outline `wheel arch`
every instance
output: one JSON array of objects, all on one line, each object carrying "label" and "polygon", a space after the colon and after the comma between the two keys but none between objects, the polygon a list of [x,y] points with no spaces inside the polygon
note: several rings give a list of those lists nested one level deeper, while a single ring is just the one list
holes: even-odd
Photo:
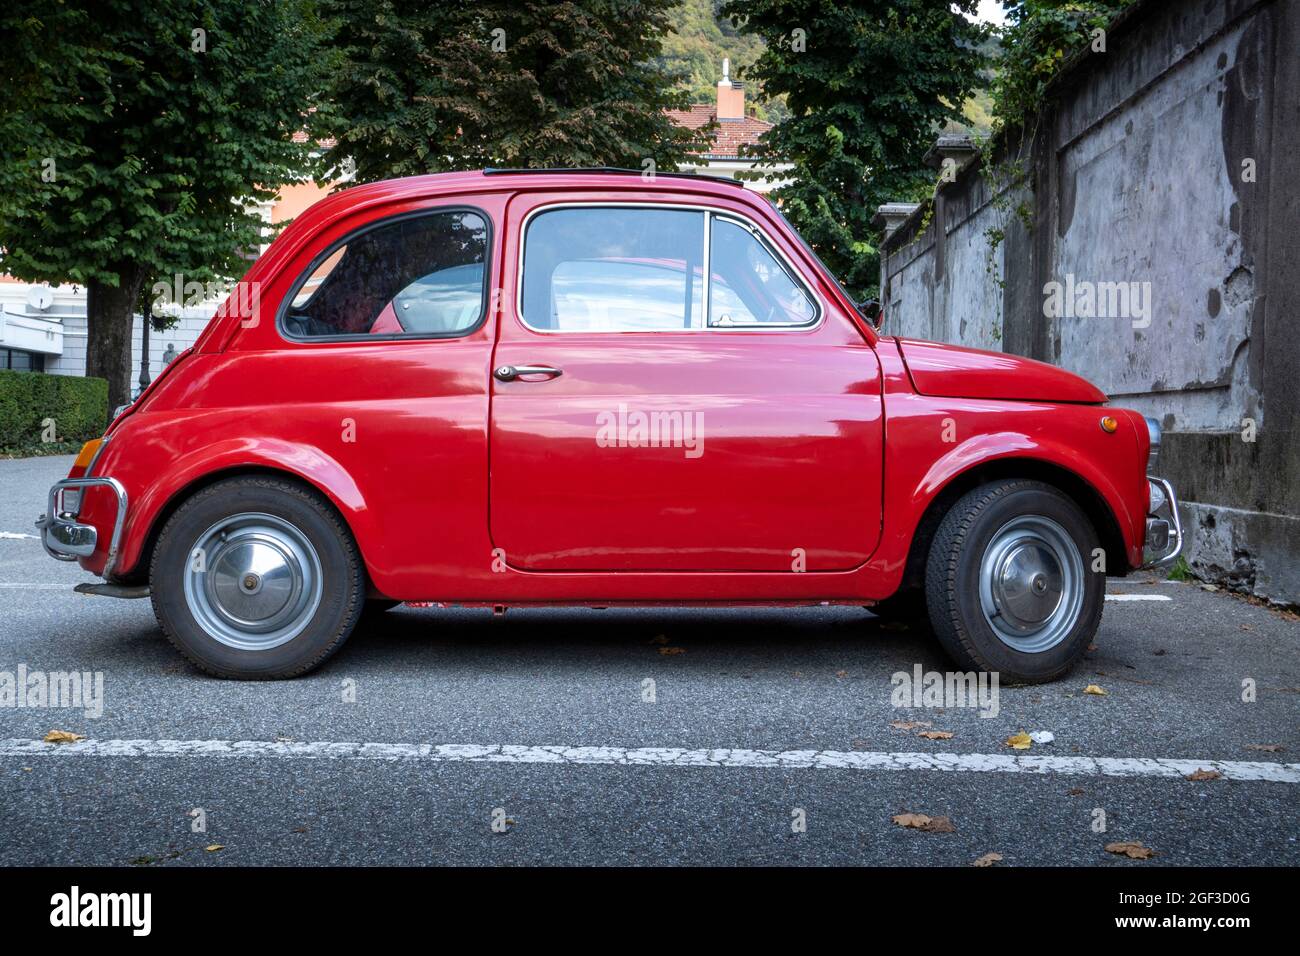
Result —
[{"label": "wheel arch", "polygon": [[1003,457],[981,462],[950,477],[931,498],[918,522],[910,544],[900,590],[923,586],[926,560],[939,523],[954,503],[970,490],[993,481],[1012,479],[1027,479],[1040,481],[1062,492],[1083,510],[1096,531],[1105,552],[1107,576],[1122,576],[1130,570],[1125,541],[1119,522],[1102,493],[1091,483],[1077,473],[1054,462],[1028,457]]},{"label": "wheel arch", "polygon": [[173,490],[151,519],[130,572],[114,576],[127,584],[147,584],[154,550],[163,529],[172,516],[185,502],[204,489],[227,479],[254,476],[271,477],[291,482],[316,493],[337,516],[352,537],[366,569],[367,583],[370,576],[363,546],[346,511],[329,489],[310,477],[288,469],[272,465],[251,463],[224,466],[196,475]]}]

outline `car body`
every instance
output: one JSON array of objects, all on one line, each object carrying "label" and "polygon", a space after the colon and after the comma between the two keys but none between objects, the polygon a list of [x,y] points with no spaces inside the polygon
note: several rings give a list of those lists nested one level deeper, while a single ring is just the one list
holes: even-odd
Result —
[{"label": "car body", "polygon": [[[701,177],[590,171],[488,171],[424,176],[357,186],[327,196],[296,219],[262,255],[192,348],[174,360],[80,457],[39,522],[47,551],[108,579],[98,593],[152,596],[164,628],[193,662],[224,677],[292,676],[324,658],[285,650],[323,622],[271,628],[277,642],[239,639],[239,628],[285,596],[308,619],[337,586],[352,591],[328,629],[340,645],[364,608],[406,601],[480,606],[623,605],[901,605],[945,574],[932,549],[954,508],[979,490],[1002,486],[1004,496],[1055,495],[1073,508],[1015,539],[990,588],[1009,608],[1022,585],[1060,591],[1062,573],[1101,604],[1093,579],[1172,559],[1182,541],[1172,489],[1147,475],[1159,428],[1134,411],[1105,407],[1106,395],[1068,371],[1020,357],[881,335],[769,201],[737,184]],[[194,551],[206,527],[173,544],[167,533],[198,497],[219,527],[221,487],[243,489],[246,507],[292,526],[299,512],[275,503],[295,488],[350,541],[335,557],[360,565],[344,588],[313,551],[325,541],[242,518]],[[944,641],[958,659],[1035,680],[1059,675],[1088,642],[1070,628],[1040,669],[1020,660],[962,651],[960,633]],[[160,547],[206,559],[209,544],[220,552],[218,571],[159,566]],[[259,560],[286,578],[274,587],[251,569]],[[1081,528],[1059,553],[1060,529]],[[229,649],[206,652],[205,633]]]}]

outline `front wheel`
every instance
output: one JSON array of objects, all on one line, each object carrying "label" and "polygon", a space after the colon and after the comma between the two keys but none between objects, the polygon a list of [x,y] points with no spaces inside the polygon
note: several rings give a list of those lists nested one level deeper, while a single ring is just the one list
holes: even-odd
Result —
[{"label": "front wheel", "polygon": [[150,567],[151,594],[157,619],[170,641],[197,667],[216,676],[239,679],[277,679],[300,675],[319,665],[345,642],[361,613],[365,596],[364,569],[355,543],[339,516],[315,492],[287,480],[258,476],[223,480],[195,494],[170,517],[159,538]]},{"label": "front wheel", "polygon": [[1104,599],[1105,573],[1092,570],[1099,539],[1090,521],[1074,502],[1051,486],[1031,480],[1007,480],[984,485],[963,496],[942,519],[932,544],[926,568],[926,599],[932,626],[947,652],[963,667],[998,673],[1003,681],[1038,684],[1064,675],[1083,654],[1099,627]]}]

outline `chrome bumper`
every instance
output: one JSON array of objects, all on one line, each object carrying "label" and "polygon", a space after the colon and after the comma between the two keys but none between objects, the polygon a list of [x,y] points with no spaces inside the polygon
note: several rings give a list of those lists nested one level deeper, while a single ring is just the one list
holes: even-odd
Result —
[{"label": "chrome bumper", "polygon": [[1178,512],[1178,503],[1172,485],[1165,479],[1148,474],[1149,490],[1149,510],[1146,521],[1146,533],[1142,569],[1157,568],[1173,562],[1181,551],[1183,543],[1183,533]]},{"label": "chrome bumper", "polygon": [[101,576],[108,579],[116,561],[128,503],[126,490],[118,480],[110,477],[85,478],[65,479],[52,486],[49,493],[47,512],[39,517],[36,522],[44,548],[54,559],[70,561],[93,554],[97,544],[97,531],[94,526],[78,523],[75,515],[64,511],[62,501],[64,491],[106,485],[116,494],[116,513],[106,559]]}]

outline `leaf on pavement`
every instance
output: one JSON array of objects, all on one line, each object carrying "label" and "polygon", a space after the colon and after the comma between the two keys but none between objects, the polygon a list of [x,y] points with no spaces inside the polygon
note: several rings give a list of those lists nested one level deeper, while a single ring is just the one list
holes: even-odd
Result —
[{"label": "leaf on pavement", "polygon": [[1217,771],[1198,768],[1195,772],[1185,775],[1185,779],[1192,781],[1207,781],[1221,778],[1222,774]]},{"label": "leaf on pavement", "polygon": [[938,731],[922,731],[917,734],[920,737],[933,740],[941,740],[952,739],[954,734],[950,732]]},{"label": "leaf on pavement", "polygon": [[658,648],[658,652],[660,655],[669,656],[681,654],[685,653],[685,649],[680,647],[672,646],[662,646]]},{"label": "leaf on pavement", "polygon": [[1089,695],[1108,696],[1108,692],[1096,684],[1089,684],[1084,688],[1084,693]]},{"label": "leaf on pavement", "polygon": [[1113,842],[1105,846],[1106,852],[1126,856],[1132,859],[1148,859],[1154,855],[1154,850],[1145,846],[1139,841],[1126,841],[1124,842]]},{"label": "leaf on pavement", "polygon": [[1017,750],[1027,750],[1031,748],[1033,742],[1031,737],[1022,730],[1017,734],[1007,738],[1005,742],[1007,746]]},{"label": "leaf on pavement", "polygon": [[928,728],[932,726],[932,723],[927,721],[891,721],[890,724],[892,728],[905,731],[920,728]]},{"label": "leaf on pavement", "polygon": [[65,743],[70,743],[86,739],[81,735],[61,730],[54,729],[48,732],[43,742],[56,744]]},{"label": "leaf on pavement", "polygon": [[990,867],[1003,860],[1002,854],[994,852],[989,852],[976,859],[971,865],[978,868]]},{"label": "leaf on pavement", "polygon": [[1249,744],[1244,747],[1248,750],[1266,752],[1279,752],[1284,749],[1281,745],[1273,744]]},{"label": "leaf on pavement", "polygon": [[218,852],[226,848],[225,846],[220,844],[213,844],[205,847],[205,852]]},{"label": "leaf on pavement", "polygon": [[921,830],[925,832],[938,833],[948,833],[955,832],[955,827],[948,816],[932,817],[925,814],[905,813],[892,816],[892,822],[903,827]]}]

